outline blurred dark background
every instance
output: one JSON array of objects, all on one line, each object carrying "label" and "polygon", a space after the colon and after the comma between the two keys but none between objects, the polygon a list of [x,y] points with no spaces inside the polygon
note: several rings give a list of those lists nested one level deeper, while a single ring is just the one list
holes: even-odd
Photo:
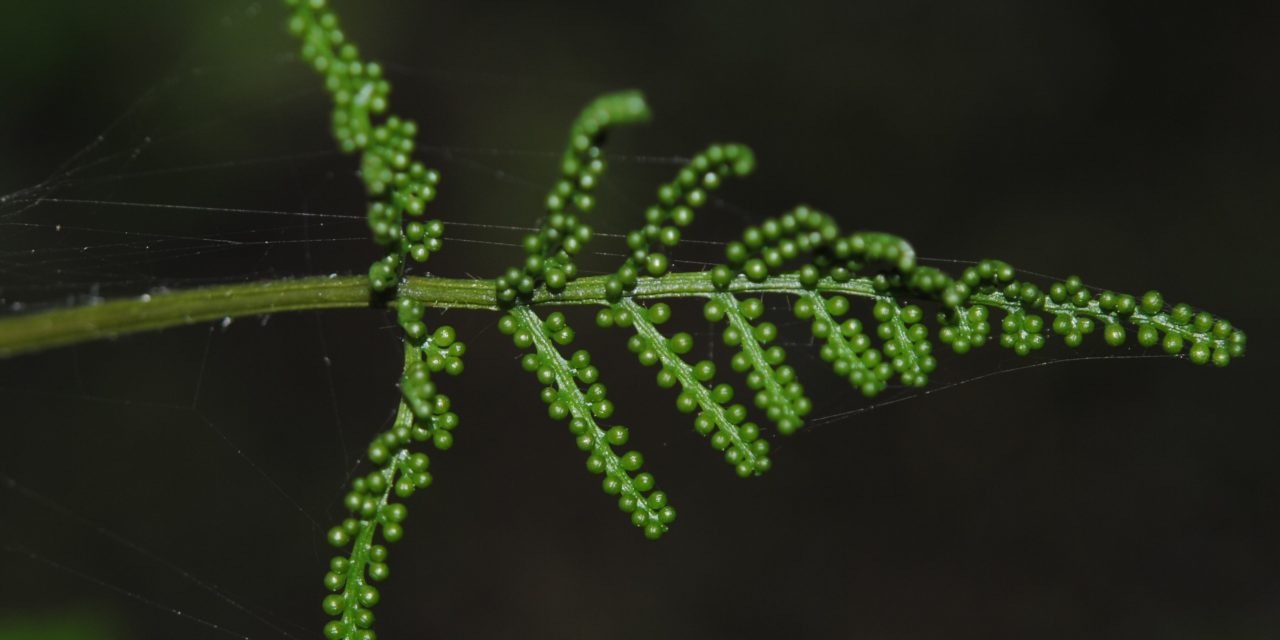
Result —
[{"label": "blurred dark background", "polygon": [[[967,260],[998,256],[1026,269],[1137,294],[1151,287],[1224,316],[1251,333],[1250,356],[1218,371],[1171,359],[1067,362],[993,377],[836,420],[775,443],[775,470],[762,479],[738,480],[625,350],[623,333],[594,331],[587,311],[570,312],[639,448],[682,515],[663,542],[646,543],[602,493],[562,425],[551,422],[490,313],[448,312],[429,319],[454,323],[470,346],[466,376],[446,383],[463,421],[453,451],[432,455],[437,485],[411,500],[406,539],[392,548],[391,576],[376,611],[381,637],[518,638],[1271,638],[1280,635],[1280,526],[1272,337],[1277,311],[1274,275],[1280,6],[1273,3],[1012,2],[668,3],[339,2],[348,34],[389,70],[395,111],[422,123],[423,159],[446,178],[434,212],[452,222],[526,226],[536,220],[570,119],[599,92],[643,88],[657,114],[653,124],[616,133],[597,229],[626,232],[679,158],[721,139],[750,143],[761,161],[752,179],[726,186],[689,236],[727,240],[745,224],[807,201],[858,227],[907,236],[924,256]],[[343,484],[369,437],[387,423],[398,393],[397,331],[385,313],[334,310],[196,326],[0,361],[0,638],[319,637],[326,528],[340,518]],[[278,3],[225,2],[7,2],[0,24],[0,263],[0,300],[6,313],[190,285],[326,273],[361,273],[375,253],[361,220],[288,214],[362,215],[355,160],[333,153],[319,79],[296,60]],[[518,231],[456,226],[430,272],[485,277],[519,257]],[[811,347],[790,348],[821,417],[870,406],[828,373]],[[994,346],[960,361],[943,356],[940,385],[1025,364]],[[696,303],[677,306],[678,323],[713,345]],[[1032,361],[1140,351],[1052,347]],[[770,312],[792,342],[805,342],[805,330],[779,307]],[[714,261],[717,249],[690,247],[677,257]],[[699,348],[724,362],[725,348]]]}]

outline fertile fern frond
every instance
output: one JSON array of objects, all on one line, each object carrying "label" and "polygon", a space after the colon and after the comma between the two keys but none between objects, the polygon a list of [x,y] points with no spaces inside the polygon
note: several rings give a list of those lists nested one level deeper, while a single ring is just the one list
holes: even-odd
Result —
[{"label": "fertile fern frond", "polygon": [[560,291],[579,274],[575,257],[592,237],[592,227],[580,219],[580,215],[589,213],[595,206],[593,192],[607,167],[599,146],[606,132],[613,126],[647,121],[650,116],[648,106],[639,92],[628,91],[600,96],[585,108],[571,126],[570,138],[561,163],[561,177],[545,199],[546,214],[536,232],[525,237],[523,243],[526,259],[523,267],[512,267],[496,279],[497,300],[508,306],[520,299],[527,300],[537,286],[542,285],[551,292]]},{"label": "fertile fern frond", "polygon": [[551,313],[545,322],[528,307],[516,307],[499,322],[500,332],[511,336],[517,348],[534,350],[522,358],[522,368],[535,375],[543,387],[542,399],[548,406],[548,415],[555,420],[569,419],[569,426],[579,449],[588,453],[586,465],[590,473],[603,475],[602,488],[606,494],[618,496],[619,509],[629,514],[634,525],[643,529],[646,537],[656,539],[666,532],[676,515],[664,492],[656,490],[653,476],[641,470],[644,460],[642,453],[633,450],[620,455],[613,448],[627,445],[629,438],[628,428],[618,425],[605,429],[597,422],[612,417],[614,409],[587,352],[579,349],[566,361],[556,345],[568,346],[573,341],[573,332],[560,312]]},{"label": "fertile fern frond", "polygon": [[[428,455],[410,449],[415,442],[431,441],[439,449],[447,449],[452,443],[452,430],[457,424],[457,415],[451,412],[449,398],[436,390],[429,373],[443,370],[455,374],[461,370],[459,357],[464,350],[445,327],[433,336],[406,342],[404,352],[403,396],[391,428],[377,436],[367,448],[367,458],[378,468],[354,480],[343,502],[352,515],[328,532],[328,542],[339,549],[350,548],[346,554],[333,557],[323,585],[331,592],[322,602],[324,611],[335,618],[324,629],[327,638],[344,638],[368,630],[373,622],[372,608],[381,598],[373,583],[388,578],[387,547],[376,542],[379,531],[385,543],[394,543],[402,538],[407,509],[402,503],[392,502],[392,494],[404,500],[432,483]],[[402,318],[421,317],[421,312],[401,303]]]},{"label": "fertile fern frond", "polygon": [[[1226,320],[1184,304],[1169,305],[1156,290],[1138,296],[1091,289],[1078,277],[1029,279],[1005,262],[985,259],[954,274],[922,263],[908,240],[878,230],[844,231],[835,216],[804,205],[748,227],[724,248],[724,263],[703,271],[672,272],[671,252],[715,190],[754,171],[753,150],[739,143],[711,144],[656,189],[656,203],[639,212],[640,224],[625,236],[627,254],[602,276],[584,276],[577,260],[595,234],[586,217],[599,206],[595,194],[607,168],[602,141],[614,127],[650,120],[651,110],[638,90],[597,97],[576,118],[536,230],[524,238],[522,260],[490,280],[414,275],[411,269],[444,247],[444,224],[425,217],[441,176],[413,157],[419,128],[413,121],[389,114],[390,85],[378,63],[362,60],[325,0],[285,0],[304,60],[321,75],[333,103],[332,132],[342,152],[358,155],[358,173],[368,197],[368,227],[381,251],[364,276],[239,283],[0,318],[0,357],[91,339],[208,320],[303,309],[376,307],[394,311],[404,345],[399,402],[393,421],[365,450],[371,470],[355,477],[343,502],[350,515],[328,532],[327,541],[338,550],[324,578],[327,638],[374,640],[372,608],[381,597],[375,584],[389,578],[387,544],[401,540],[407,511],[402,501],[433,482],[425,446],[449,450],[460,418],[438,384],[463,372],[466,347],[451,326],[428,327],[424,320],[427,307],[500,311],[498,327],[522,351],[521,366],[542,384],[541,398],[551,419],[566,420],[591,474],[602,476],[601,488],[649,539],[666,535],[677,514],[635,450],[626,450],[631,431],[613,421],[615,411],[598,367],[585,349],[563,354],[576,339],[563,314],[539,309],[560,304],[596,305],[596,326],[628,330],[627,347],[646,366],[657,367],[656,387],[675,391],[675,405],[741,477],[761,475],[772,467],[768,425],[784,436],[802,429],[813,404],[780,342],[780,328],[766,319],[762,294],[785,295],[834,375],[868,398],[894,387],[924,388],[939,366],[938,342],[959,356],[994,342],[1022,357],[1038,351],[1056,334],[1067,347],[1076,348],[1096,333],[1108,347],[1135,344],[1222,367],[1245,354],[1247,337]],[[710,360],[692,358],[693,336],[665,330],[673,309],[660,299],[696,299],[733,352],[727,376]]]},{"label": "fertile fern frond", "polygon": [[612,301],[618,301],[624,294],[634,290],[642,269],[651,277],[660,277],[668,271],[670,263],[665,251],[679,244],[682,229],[695,221],[695,211],[706,204],[709,192],[718,189],[727,177],[745,177],[755,169],[754,153],[744,145],[730,143],[712,145],[694,156],[681,168],[672,182],[662,185],[658,190],[658,202],[644,211],[645,226],[627,233],[626,240],[630,254],[614,275],[606,280],[606,296]]},{"label": "fertile fern frond", "polygon": [[[656,380],[659,386],[667,389],[679,383],[681,390],[676,400],[676,408],[683,413],[698,412],[695,418],[695,429],[700,435],[709,436],[712,447],[725,452],[725,459],[742,477],[765,472],[771,467],[768,442],[759,439],[760,431],[756,424],[746,421],[747,409],[741,404],[728,404],[734,397],[733,387],[725,383],[711,385],[716,366],[707,359],[690,365],[683,358],[692,348],[693,340],[689,334],[681,332],[667,339],[657,327],[670,317],[669,307],[661,302],[648,309],[626,297],[613,306],[613,324],[617,326],[632,326],[637,333],[628,340],[628,347],[644,365],[662,365]],[[598,323],[609,324],[604,318],[605,311],[598,318]]]},{"label": "fertile fern frond", "polygon": [[[1151,345],[1161,334],[1169,352],[1176,352],[1185,340],[1193,342],[1191,360],[1225,363],[1243,351],[1244,337],[1227,323],[1181,306],[1168,314],[1161,313],[1158,294],[1148,294],[1140,306],[1130,297],[1107,293],[1095,297],[1074,277],[1050,286],[1046,294],[1034,283],[1017,281],[1009,264],[986,260],[954,277],[938,269],[919,265],[914,248],[905,239],[883,232],[844,233],[831,215],[803,206],[744,230],[741,239],[725,246],[726,263],[709,271],[710,286],[703,312],[707,320],[725,323],[724,343],[739,349],[731,368],[744,374],[756,407],[783,435],[796,432],[812,405],[780,345],[770,345],[779,333],[772,323],[760,321],[764,306],[758,297],[739,297],[757,288],[795,295],[794,312],[823,344],[819,353],[837,375],[870,398],[896,383],[906,387],[924,387],[939,364],[923,304],[938,305],[936,337],[960,355],[987,343],[989,308],[1004,312],[1000,344],[1023,356],[1045,345],[1046,316],[1068,346],[1076,346],[1101,323],[1108,345],[1124,343],[1123,320],[1138,327],[1141,344]],[[681,231],[726,177],[747,175],[754,167],[754,155],[743,144],[714,145],[693,157],[672,182],[658,187],[658,203],[644,211],[644,225],[625,237],[630,252],[612,275],[605,277],[597,326],[633,329],[627,345],[644,366],[659,366],[656,382],[661,389],[679,387],[675,405],[680,412],[696,414],[694,426],[743,478],[770,470],[769,445],[731,384],[715,381],[716,367],[710,360],[689,361],[693,340],[687,333],[664,334],[660,327],[672,316],[670,306],[660,302],[647,307],[635,298],[651,293],[641,285],[670,278],[667,250],[679,243]],[[575,189],[598,185],[599,172],[583,173],[575,150],[597,167],[604,166],[598,139],[583,134],[601,130],[579,119],[566,158],[566,173],[579,181],[562,180],[548,201],[550,215],[525,244],[529,255],[523,272],[513,269],[498,281],[500,302],[511,304],[520,324],[503,324],[519,336],[559,335],[539,328],[537,314],[527,306],[532,300],[555,301],[578,271],[572,261],[591,234],[576,216],[559,212],[569,197],[580,201],[582,214],[595,205]],[[649,113],[638,93],[628,92],[600,99],[583,113],[588,122],[608,123],[616,119],[605,105],[625,104],[629,114]],[[597,433],[589,398],[577,409],[582,421],[574,432]],[[566,413],[554,403],[581,393],[562,382],[556,395],[544,392],[554,415]],[[653,536],[665,530],[666,523],[642,512],[633,519]],[[872,300],[866,320],[855,316],[848,294]],[[545,384],[554,380],[554,367],[538,369]],[[538,356],[557,360],[545,339]],[[624,509],[646,504],[638,497],[626,501]],[[545,363],[526,360],[526,367],[544,367]],[[564,237],[575,241],[567,245],[554,244]],[[555,326],[563,326],[563,318],[554,314]],[[593,467],[614,469],[599,461]]]},{"label": "fertile fern frond", "polygon": [[[471,283],[438,283],[435,291],[458,297],[455,306],[504,309],[499,327],[525,354],[520,363],[543,384],[542,398],[552,419],[567,420],[590,473],[603,475],[602,488],[649,538],[662,537],[676,516],[636,451],[616,452],[630,440],[625,426],[602,426],[615,412],[588,352],[560,353],[575,337],[559,311],[542,318],[532,307],[561,301],[600,304],[596,325],[632,329],[627,346],[645,366],[658,366],[657,386],[678,389],[676,408],[695,415],[694,427],[745,478],[770,469],[770,445],[731,384],[716,381],[716,366],[708,360],[689,361],[693,340],[687,333],[663,334],[672,309],[665,303],[641,304],[640,298],[705,296],[704,318],[723,325],[722,341],[735,349],[730,368],[744,376],[755,409],[784,436],[800,429],[813,405],[778,339],[778,327],[763,319],[762,292],[794,296],[792,310],[821,344],[819,354],[834,373],[869,398],[895,384],[923,388],[937,367],[934,337],[959,355],[990,342],[992,311],[1000,312],[1000,345],[1024,356],[1045,346],[1047,327],[1073,348],[1101,327],[1105,344],[1120,346],[1132,328],[1140,345],[1188,355],[1191,362],[1224,365],[1245,352],[1245,335],[1227,322],[1183,304],[1168,308],[1158,292],[1135,296],[1091,291],[1075,276],[1042,289],[1002,262],[986,259],[955,276],[919,263],[914,248],[903,238],[876,231],[846,233],[832,216],[804,205],[748,228],[725,248],[725,263],[703,273],[671,274],[668,254],[713,191],[731,177],[746,177],[755,167],[754,153],[742,144],[716,144],[693,156],[671,181],[657,188],[657,203],[643,211],[643,225],[626,235],[628,254],[610,275],[580,281],[576,259],[594,234],[584,217],[598,206],[594,194],[607,165],[601,146],[605,133],[615,126],[649,120],[651,113],[640,92],[626,91],[596,98],[576,118],[538,229],[524,238],[525,261],[497,276],[487,298]],[[368,271],[373,291],[392,291],[407,345],[401,404],[393,427],[370,445],[368,459],[379,467],[354,483],[346,502],[353,515],[330,532],[330,542],[351,552],[332,561],[323,608],[335,618],[325,629],[327,637],[373,639],[371,607],[379,598],[370,582],[386,578],[386,548],[372,542],[379,529],[387,542],[400,538],[404,506],[390,501],[392,491],[403,498],[431,482],[426,455],[409,451],[412,442],[430,440],[439,449],[449,448],[457,418],[430,377],[436,373],[459,374],[465,349],[448,326],[431,332],[422,321],[424,308],[414,284],[404,279],[408,259],[422,261],[441,248],[442,224],[418,219],[435,193],[440,176],[411,158],[417,126],[410,121],[384,116],[390,88],[376,63],[362,62],[322,0],[286,0],[294,8],[290,29],[303,40],[303,57],[322,74],[334,101],[333,128],[341,150],[361,153],[361,175],[370,196],[369,223],[375,240],[388,250]],[[869,313],[856,314],[851,298],[869,301]],[[936,308],[932,331],[924,305]]]},{"label": "fertile fern frond", "polygon": [[805,394],[793,368],[785,364],[786,352],[781,345],[764,346],[777,339],[777,327],[770,322],[755,322],[763,314],[764,304],[760,298],[739,299],[731,293],[720,292],[713,295],[703,308],[704,317],[711,322],[725,320],[728,325],[722,333],[724,344],[739,349],[731,361],[731,368],[740,373],[747,373],[747,386],[755,392],[755,404],[782,434],[790,434],[803,425],[803,418],[812,409],[812,402]]}]

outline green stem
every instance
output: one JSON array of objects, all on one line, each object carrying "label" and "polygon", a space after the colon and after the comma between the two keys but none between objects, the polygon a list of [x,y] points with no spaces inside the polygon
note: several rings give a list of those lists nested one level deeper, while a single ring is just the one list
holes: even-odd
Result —
[{"label": "green stem", "polygon": [[[0,358],[51,348],[146,331],[226,319],[291,311],[383,307],[384,299],[373,294],[365,276],[344,276],[253,282],[147,295],[95,304],[0,317]],[[397,294],[419,301],[428,307],[499,310],[493,280],[455,279],[428,276],[406,278]],[[698,296],[716,291],[708,273],[682,273],[640,280],[634,294],[639,298]],[[579,278],[557,295],[541,290],[534,294],[533,304],[606,304],[605,287],[607,276]],[[758,283],[734,282],[734,290],[794,292],[800,288],[797,278],[783,276]],[[870,282],[842,284],[841,289],[858,288],[872,293]]]},{"label": "green stem", "polygon": [[346,308],[366,308],[370,306],[370,291],[367,278],[362,277],[316,278],[270,281],[208,287],[170,293],[150,294],[96,304],[70,307],[41,312],[0,317],[0,357],[145,331],[223,319],[311,309]]},{"label": "green stem", "polygon": [[[364,275],[253,282],[146,295],[101,303],[0,317],[0,358],[128,334],[217,320],[303,310],[383,307],[391,297],[374,296]],[[500,310],[493,280],[447,278],[424,276],[406,278],[396,293],[433,308]],[[640,279],[631,295],[636,299],[704,297],[718,292],[709,272],[687,272]],[[608,305],[605,288],[609,275],[575,279],[558,294],[538,289],[531,300],[534,306],[583,304]],[[800,295],[809,290],[802,286],[797,275],[778,275],[755,283],[741,276],[729,284],[727,291],[741,293],[777,293]],[[857,278],[842,282],[824,278],[815,288],[819,292],[874,299],[879,296],[870,279]],[[1182,334],[1187,331],[1169,323],[1161,314],[1150,316],[1137,312],[1125,319],[1132,325],[1153,324]],[[1017,302],[996,293],[974,295],[971,302],[1004,309],[1016,308]],[[1103,321],[1120,321],[1094,304],[1073,311]],[[1222,340],[1210,335],[1187,333],[1186,340],[1205,340],[1216,346]],[[1046,303],[1046,311],[1055,311],[1057,306]]]}]

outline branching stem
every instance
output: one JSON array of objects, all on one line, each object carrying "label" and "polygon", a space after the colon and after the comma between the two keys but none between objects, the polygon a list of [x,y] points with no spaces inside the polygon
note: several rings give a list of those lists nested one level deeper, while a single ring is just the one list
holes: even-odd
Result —
[{"label": "branching stem", "polygon": [[[217,320],[291,311],[381,307],[388,300],[371,292],[367,276],[341,276],[253,282],[146,295],[101,303],[0,317],[0,357],[142,332]],[[500,310],[493,280],[416,276],[407,278],[398,288],[398,296],[410,298],[432,308]],[[670,273],[659,278],[640,278],[631,296],[637,299],[705,297],[718,292],[709,272]],[[609,304],[606,295],[607,276],[591,276],[571,281],[560,294],[538,289],[531,298],[534,306]],[[741,293],[776,293],[800,295],[808,291],[795,274],[771,276],[757,283],[740,276],[729,284],[726,291]],[[841,283],[825,278],[816,285],[816,291],[872,299],[879,297],[870,279],[856,278]],[[1169,323],[1163,314],[1149,315],[1137,311],[1126,319],[1131,325],[1151,324],[1182,333],[1187,340],[1205,340],[1215,345],[1223,341],[1208,333],[1193,333]],[[970,302],[1003,309],[1014,309],[1018,304],[998,293],[974,295]],[[1120,320],[1093,304],[1073,311],[1100,321]],[[1046,302],[1046,311],[1052,312],[1057,305]]]}]

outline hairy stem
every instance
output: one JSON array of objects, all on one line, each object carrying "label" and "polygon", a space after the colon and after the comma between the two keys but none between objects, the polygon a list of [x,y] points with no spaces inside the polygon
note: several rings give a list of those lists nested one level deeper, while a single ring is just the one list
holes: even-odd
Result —
[{"label": "hairy stem", "polygon": [[[350,308],[376,308],[388,305],[390,298],[374,294],[365,276],[343,276],[264,281],[152,294],[101,303],[0,317],[0,358],[89,341],[215,320],[293,311]],[[431,308],[500,310],[493,280],[422,277],[406,277],[396,293]],[[687,272],[640,279],[630,296],[638,299],[704,297],[718,292],[709,272]],[[535,306],[583,304],[605,305],[607,276],[592,276],[571,281],[559,294],[537,289],[530,302]],[[800,295],[808,291],[796,275],[777,275],[755,283],[741,276],[729,284],[726,291],[742,293],[777,293]],[[880,297],[869,278],[855,278],[841,283],[825,278],[814,287],[820,292],[873,299]],[[970,302],[1008,310],[1018,305],[998,293],[974,295]],[[1153,324],[1165,329],[1168,323],[1162,314],[1148,315],[1137,311],[1126,320],[1133,325]],[[1103,321],[1120,321],[1094,304],[1073,311]],[[1213,336],[1187,333],[1186,340],[1205,340],[1215,345],[1222,340]],[[1053,312],[1058,305],[1046,301],[1045,310]],[[1185,331],[1170,325],[1170,330]]]}]

